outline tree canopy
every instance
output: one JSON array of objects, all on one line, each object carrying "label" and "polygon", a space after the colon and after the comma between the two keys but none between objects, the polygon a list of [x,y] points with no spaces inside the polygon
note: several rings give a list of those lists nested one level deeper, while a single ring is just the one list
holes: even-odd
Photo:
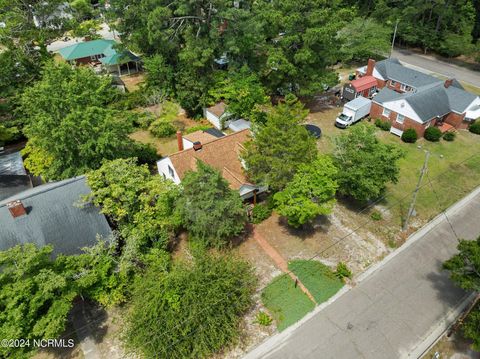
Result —
[{"label": "tree canopy", "polygon": [[[450,278],[460,287],[466,290],[480,292],[480,236],[474,241],[465,240],[461,240],[458,246],[459,253],[455,255],[443,264],[443,268],[450,272]],[[463,323],[462,330],[465,336],[473,341],[473,347],[476,351],[480,349],[480,309],[478,305],[469,313],[465,322]]]},{"label": "tree canopy", "polygon": [[381,143],[377,138],[375,134],[375,127],[363,124],[359,124],[350,128],[348,132],[340,136],[335,139],[335,148],[333,153],[334,163],[338,170],[338,176],[339,192],[344,195],[349,196],[359,201],[366,201],[377,198],[382,194],[389,182],[395,183],[398,181],[399,171],[398,160],[403,157],[403,152],[395,146]]},{"label": "tree canopy", "polygon": [[245,144],[245,149],[241,154],[246,166],[247,173],[252,182],[268,185],[272,190],[277,191],[284,189],[287,183],[291,181],[298,167],[304,163],[310,163],[316,158],[317,152],[315,140],[301,124],[305,120],[307,113],[302,104],[294,98],[288,96],[287,101],[267,110],[265,123],[255,123],[253,129],[253,136],[251,141]]},{"label": "tree canopy", "polygon": [[21,111],[27,121],[24,131],[29,140],[25,152],[28,156],[25,164],[32,173],[51,180],[67,178],[82,174],[89,170],[98,168],[103,160],[129,156],[138,149],[128,137],[132,125],[117,112],[107,107],[118,94],[112,86],[110,77],[100,77],[87,68],[74,68],[66,64],[61,65],[49,64],[43,70],[42,79],[26,90],[21,99]]},{"label": "tree canopy", "polygon": [[283,191],[275,193],[274,198],[276,208],[279,214],[287,218],[290,226],[299,227],[312,220],[320,215],[330,214],[336,201],[335,196],[338,185],[336,181],[337,170],[334,165],[330,157],[324,156],[319,156],[316,160],[310,163],[301,165],[292,180]]},{"label": "tree canopy", "polygon": [[152,175],[146,165],[138,165],[135,158],[105,161],[99,169],[87,173],[87,182],[92,191],[85,199],[100,207],[102,212],[111,218],[117,225],[120,232],[126,243],[126,252],[130,260],[147,248],[156,247],[164,250],[174,237],[176,228],[180,225],[180,219],[174,210],[175,202],[179,194],[179,188],[173,182],[164,180],[159,174]]},{"label": "tree canopy", "polygon": [[133,296],[132,309],[127,319],[127,326],[125,336],[126,343],[131,350],[140,350],[145,357],[178,358],[204,358],[235,342],[239,338],[241,317],[251,304],[256,281],[251,267],[245,262],[228,257],[212,257],[204,254],[196,257],[193,264],[179,263],[167,272],[163,266],[152,266],[136,284]]},{"label": "tree canopy", "polygon": [[192,171],[187,173],[182,181],[182,193],[176,205],[184,226],[192,237],[207,246],[214,247],[221,247],[226,245],[231,238],[238,235],[243,232],[246,221],[246,213],[240,196],[238,192],[230,189],[228,183],[217,170],[207,165],[200,161],[197,161],[197,171]]}]

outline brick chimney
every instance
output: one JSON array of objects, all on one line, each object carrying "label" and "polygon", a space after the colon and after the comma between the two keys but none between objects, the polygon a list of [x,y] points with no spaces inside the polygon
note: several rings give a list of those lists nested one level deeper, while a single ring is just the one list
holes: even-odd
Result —
[{"label": "brick chimney", "polygon": [[203,147],[201,142],[197,141],[193,143],[193,149],[196,151],[198,151],[202,149],[202,147]]},{"label": "brick chimney", "polygon": [[447,79],[446,81],[445,79],[444,86],[446,88],[447,88],[451,86],[453,82],[453,79]]},{"label": "brick chimney", "polygon": [[26,215],[27,213],[25,208],[20,200],[18,200],[11,202],[7,203],[7,207],[11,214],[13,218],[17,218]]},{"label": "brick chimney", "polygon": [[374,59],[369,59],[367,65],[366,76],[372,76],[373,72],[376,62]]},{"label": "brick chimney", "polygon": [[176,133],[177,139],[178,150],[181,151],[185,150],[184,149],[183,144],[182,133],[181,131],[177,131]]}]

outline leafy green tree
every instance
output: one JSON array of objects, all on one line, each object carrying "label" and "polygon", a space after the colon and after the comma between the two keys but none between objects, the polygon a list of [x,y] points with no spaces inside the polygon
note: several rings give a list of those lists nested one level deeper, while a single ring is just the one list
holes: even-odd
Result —
[{"label": "leafy green tree", "polygon": [[132,304],[132,309],[127,319],[125,338],[127,346],[132,350],[141,352],[145,357],[178,358],[205,358],[236,342],[240,335],[240,326],[242,315],[251,305],[256,282],[252,268],[245,262],[228,257],[197,256],[193,264],[179,263],[168,272],[162,266],[150,267],[145,274],[136,284]]},{"label": "leafy green tree", "polygon": [[302,104],[293,97],[288,96],[287,101],[272,108],[267,112],[265,124],[258,123],[254,124],[252,141],[245,143],[245,150],[240,154],[245,162],[248,175],[252,182],[266,184],[274,191],[282,190],[292,179],[297,169],[301,164],[313,162],[317,155],[317,150],[314,138],[300,124],[305,121],[307,113]]},{"label": "leafy green tree", "polygon": [[263,42],[257,44],[258,49],[255,53],[261,58],[259,66],[251,65],[261,76],[263,82],[271,92],[283,94],[293,92],[298,95],[311,95],[322,91],[324,84],[333,85],[338,81],[335,73],[327,69],[341,58],[336,38],[336,34],[345,26],[354,15],[354,11],[337,0],[327,2],[323,0],[293,0],[275,1],[261,0],[252,3],[252,14],[262,27]]},{"label": "leafy green tree", "polygon": [[[444,263],[443,267],[450,272],[451,279],[460,287],[466,290],[480,292],[480,236],[477,240],[471,241],[465,240],[461,240],[458,246],[459,253],[455,255]],[[462,329],[465,336],[473,341],[473,347],[476,351],[480,349],[480,309],[478,304],[469,314],[466,320],[463,324]]]},{"label": "leafy green tree", "polygon": [[197,171],[192,171],[187,173],[182,181],[183,191],[176,205],[178,212],[182,219],[183,224],[193,238],[203,243],[207,246],[218,247],[225,246],[230,238],[239,235],[244,229],[246,221],[246,213],[240,196],[238,192],[230,189],[228,183],[218,171],[200,161],[197,161]]},{"label": "leafy green tree", "polygon": [[174,89],[174,72],[173,67],[166,62],[165,58],[161,55],[157,54],[144,59],[144,68],[146,71],[146,82],[148,87],[151,87],[164,90],[165,93],[169,94],[173,93]]},{"label": "leafy green tree", "polygon": [[135,158],[107,161],[97,170],[87,173],[87,182],[92,191],[85,199],[100,207],[102,212],[113,220],[118,226],[122,237],[126,240],[127,250],[136,252],[127,254],[131,260],[136,254],[141,253],[153,246],[158,248],[165,249],[174,236],[176,228],[180,225],[180,220],[174,210],[174,204],[178,196],[178,186],[169,181],[163,180],[159,175],[151,175],[146,165],[138,166]]},{"label": "leafy green tree", "polygon": [[335,165],[338,169],[338,176],[339,192],[344,195],[352,197],[357,200],[362,202],[377,198],[382,194],[388,182],[398,182],[399,170],[398,160],[403,157],[403,152],[395,146],[381,143],[377,138],[375,134],[375,128],[364,124],[360,124],[351,128],[347,133],[340,136],[335,139],[335,147],[333,155]]},{"label": "leafy green tree", "polygon": [[87,68],[73,68],[67,64],[61,65],[48,64],[43,71],[43,78],[25,91],[21,100],[21,111],[24,115],[27,123],[23,131],[29,139],[27,153],[34,154],[26,162],[26,166],[36,175],[40,175],[48,179],[62,179],[82,174],[91,169],[98,168],[103,160],[129,156],[138,149],[128,137],[131,127],[130,122],[123,119],[120,113],[107,107],[117,96],[116,90],[111,86],[111,79],[107,77],[99,77]]},{"label": "leafy green tree", "polygon": [[355,18],[341,30],[338,33],[337,38],[341,44],[342,61],[348,61],[352,60],[359,61],[364,61],[371,57],[383,56],[389,52],[390,48],[390,40],[392,29],[381,24],[372,19]]},{"label": "leafy green tree", "polygon": [[217,83],[210,91],[210,95],[213,97],[215,102],[223,100],[227,106],[227,111],[232,115],[238,118],[242,118],[251,119],[254,112],[258,111],[257,106],[267,103],[268,98],[262,85],[257,76],[245,66],[238,71],[230,71],[228,75],[224,73],[220,73],[222,78]]},{"label": "leafy green tree", "polygon": [[330,214],[336,201],[335,196],[338,185],[336,181],[337,171],[330,157],[324,156],[320,156],[314,161],[308,164],[302,164],[293,178],[283,191],[275,193],[274,198],[276,208],[279,214],[287,218],[290,226],[299,227],[321,215]]},{"label": "leafy green tree", "polygon": [[[77,295],[77,290],[74,281],[63,272],[63,268],[56,265],[55,261],[51,259],[52,248],[48,246],[38,249],[32,244],[27,244],[23,246],[17,246],[5,251],[0,252],[0,311],[0,337],[5,339],[12,338],[45,339],[56,338],[64,331],[67,320],[67,316],[72,306],[72,301]],[[3,346],[0,349],[0,357],[23,357],[32,347],[18,348],[11,348]]]}]

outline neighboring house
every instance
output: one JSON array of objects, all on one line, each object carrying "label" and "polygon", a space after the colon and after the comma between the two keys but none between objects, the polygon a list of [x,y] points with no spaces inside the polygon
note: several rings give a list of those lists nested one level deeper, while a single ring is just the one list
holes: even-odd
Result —
[{"label": "neighboring house", "polygon": [[111,230],[104,215],[100,213],[99,209],[89,204],[80,204],[81,196],[90,192],[84,176],[47,184],[24,191],[0,202],[0,250],[4,250],[19,244],[34,243],[40,246],[53,245],[55,255],[62,254],[68,255],[81,253],[81,248],[94,245],[98,234],[104,237],[111,235]]},{"label": "neighboring house", "polygon": [[393,58],[380,61],[377,64],[374,59],[369,59],[367,66],[365,66],[356,70],[356,74],[359,79],[365,76],[373,76],[377,81],[377,88],[380,89],[387,87],[398,92],[406,92],[413,91],[424,86],[442,82],[442,80],[404,66],[400,63],[398,59]]},{"label": "neighboring house", "polygon": [[229,123],[228,119],[229,115],[226,111],[226,105],[224,102],[220,102],[212,106],[204,109],[204,116],[213,126],[219,130],[223,130],[224,128],[228,127]]},{"label": "neighboring house", "polygon": [[372,76],[376,78],[380,90],[377,95],[373,97],[370,115],[373,118],[380,118],[388,121],[392,124],[391,133],[401,136],[404,130],[411,128],[415,129],[418,135],[422,136],[427,128],[431,126],[437,126],[443,131],[454,129],[467,128],[471,122],[480,117],[480,98],[475,95],[464,90],[460,83],[454,79],[442,80],[411,69],[404,66],[396,59],[387,59],[377,63],[373,60],[369,60],[368,65],[357,70],[357,76]]},{"label": "neighboring house", "polygon": [[371,76],[364,76],[352,81],[344,86],[342,93],[342,97],[348,101],[354,100],[356,98],[360,96],[367,98],[371,98],[377,90],[377,81],[375,77]]},{"label": "neighboring house", "polygon": [[233,190],[238,190],[242,199],[248,199],[267,190],[267,187],[257,186],[248,182],[244,173],[244,168],[241,160],[239,156],[245,142],[249,141],[250,133],[248,129],[204,143],[197,142],[193,147],[176,153],[162,159],[157,162],[158,171],[164,178],[169,179],[179,185],[188,171],[195,171],[197,167],[197,162],[201,161],[210,166],[218,170],[227,181]]},{"label": "neighboring house", "polygon": [[200,130],[201,131],[196,131],[186,135],[182,136],[182,133],[179,131],[177,131],[177,135],[178,149],[180,151],[187,149],[193,148],[195,143],[200,143],[205,144],[212,141],[225,136],[225,134],[218,130],[214,128],[208,129],[204,131]]},{"label": "neighboring house", "polygon": [[31,179],[24,167],[22,157],[20,152],[9,152],[5,151],[0,153],[0,201],[28,189],[32,187]]},{"label": "neighboring house", "polygon": [[100,65],[108,72],[118,72],[119,76],[126,72],[128,74],[132,73],[132,71],[138,72],[139,68],[140,58],[128,50],[118,52],[114,47],[119,44],[113,40],[98,39],[90,41],[80,42],[63,48],[58,51],[62,58],[66,61],[73,64],[80,65],[92,64],[93,65]]}]

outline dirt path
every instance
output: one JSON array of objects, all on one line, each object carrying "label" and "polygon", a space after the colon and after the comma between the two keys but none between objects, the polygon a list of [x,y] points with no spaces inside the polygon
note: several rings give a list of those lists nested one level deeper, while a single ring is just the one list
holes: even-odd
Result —
[{"label": "dirt path", "polygon": [[277,267],[285,273],[289,275],[298,285],[301,289],[310,299],[313,303],[318,304],[312,295],[309,291],[297,277],[288,269],[288,265],[287,261],[283,258],[277,250],[271,246],[268,242],[259,232],[255,230],[255,226],[252,226],[252,231],[253,237],[269,257],[273,260]]}]

